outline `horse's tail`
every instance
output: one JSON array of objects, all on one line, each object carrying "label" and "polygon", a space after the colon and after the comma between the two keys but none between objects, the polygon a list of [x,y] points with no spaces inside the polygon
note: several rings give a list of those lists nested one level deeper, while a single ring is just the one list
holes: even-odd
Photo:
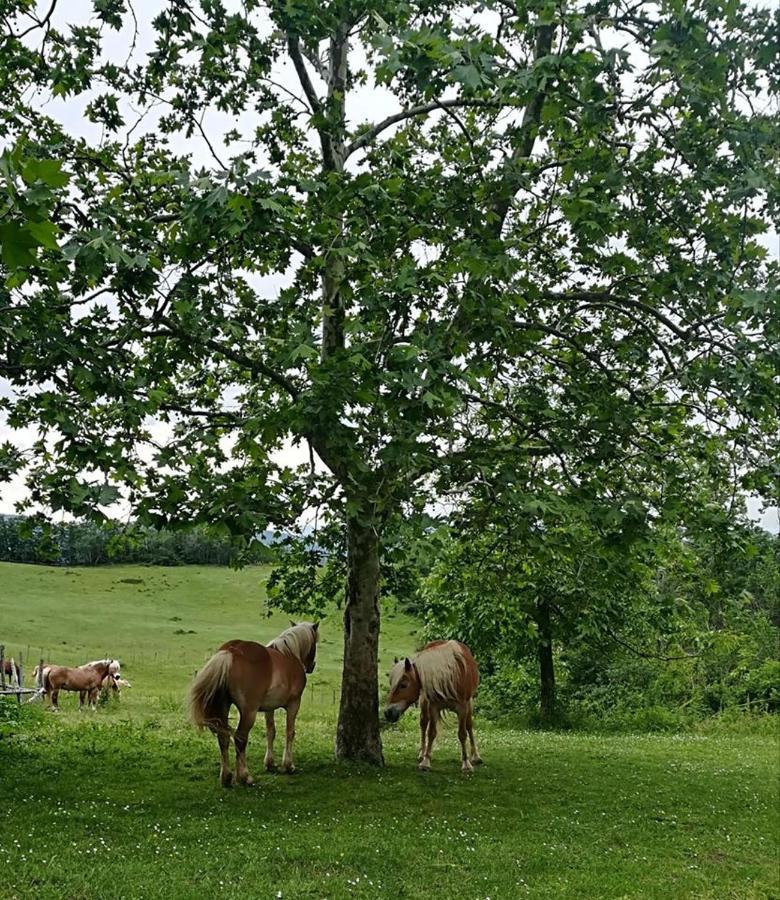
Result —
[{"label": "horse's tail", "polygon": [[196,676],[190,688],[188,700],[189,719],[198,727],[217,726],[222,718],[221,714],[229,698],[228,679],[233,656],[228,650],[220,650],[210,658]]}]

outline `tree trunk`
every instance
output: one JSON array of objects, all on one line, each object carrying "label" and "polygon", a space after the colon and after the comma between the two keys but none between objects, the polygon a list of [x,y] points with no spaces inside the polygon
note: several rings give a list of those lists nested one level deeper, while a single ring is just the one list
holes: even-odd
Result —
[{"label": "tree trunk", "polygon": [[339,716],[336,739],[336,755],[338,759],[359,760],[383,766],[383,755],[379,728],[378,673],[379,610],[378,603],[379,571],[379,539],[373,526],[363,524],[354,519],[347,519],[347,554],[348,572],[347,599],[344,617],[344,656]]},{"label": "tree trunk", "polygon": [[539,599],[537,603],[537,621],[539,632],[538,654],[540,677],[540,704],[542,718],[548,721],[554,719],[556,699],[552,639],[552,630],[550,614],[550,605],[548,601]]}]

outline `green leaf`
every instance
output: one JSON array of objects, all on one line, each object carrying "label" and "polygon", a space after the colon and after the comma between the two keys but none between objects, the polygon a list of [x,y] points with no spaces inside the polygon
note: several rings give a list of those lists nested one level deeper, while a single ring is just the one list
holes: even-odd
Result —
[{"label": "green leaf", "polygon": [[40,181],[53,188],[63,187],[69,182],[70,178],[68,174],[61,171],[62,165],[61,161],[52,159],[30,159],[25,165],[22,175],[25,182],[31,184]]},{"label": "green leaf", "polygon": [[57,250],[59,246],[56,239],[56,235],[59,229],[55,224],[49,221],[41,222],[28,222],[25,229],[34,237],[38,244],[48,249]]},{"label": "green leaf", "polygon": [[36,261],[36,255],[33,251],[38,244],[34,236],[22,226],[15,222],[0,224],[0,256],[9,269],[14,270],[31,265]]},{"label": "green leaf", "polygon": [[116,486],[105,484],[100,487],[98,498],[98,503],[104,506],[108,506],[114,503],[119,498],[120,494],[119,490]]},{"label": "green leaf", "polygon": [[478,69],[474,65],[462,65],[454,67],[452,71],[452,79],[457,82],[463,84],[472,89],[478,89],[482,82],[482,77]]}]

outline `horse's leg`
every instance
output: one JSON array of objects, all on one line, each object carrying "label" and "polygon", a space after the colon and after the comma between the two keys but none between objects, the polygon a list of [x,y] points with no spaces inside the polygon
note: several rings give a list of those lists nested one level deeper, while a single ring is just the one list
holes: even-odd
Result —
[{"label": "horse's leg", "polygon": [[475,741],[473,729],[473,710],[471,701],[468,702],[467,720],[466,722],[471,748],[471,761],[473,765],[480,765],[484,763],[481,757]]},{"label": "horse's leg", "polygon": [[230,763],[228,754],[230,743],[230,734],[228,718],[229,704],[218,711],[218,715],[213,720],[209,722],[209,729],[215,734],[217,738],[221,756],[220,781],[223,787],[230,787],[233,782],[233,774],[230,768]]},{"label": "horse's leg", "polygon": [[88,692],[84,691],[79,691],[79,709],[80,711],[83,707],[85,702],[85,698]]},{"label": "horse's leg", "polygon": [[265,711],[267,748],[264,760],[264,766],[266,770],[271,771],[274,767],[274,752],[273,747],[276,733],[274,715],[274,711]]},{"label": "horse's leg", "polygon": [[52,689],[50,693],[50,702],[51,708],[55,711],[59,711],[58,700],[59,692],[59,688],[55,689]]},{"label": "horse's leg", "polygon": [[426,741],[429,718],[429,714],[428,703],[426,699],[422,698],[420,702],[420,730],[421,734],[420,745],[418,753],[418,762],[422,760],[425,754]]},{"label": "horse's leg", "polygon": [[249,734],[256,720],[257,710],[253,709],[241,709],[239,722],[234,735],[234,740],[236,751],[236,775],[239,784],[250,785],[254,783],[248,771],[246,760],[246,751]]},{"label": "horse's leg", "polygon": [[90,691],[90,703],[93,710],[94,711],[98,710],[97,709],[99,694],[99,688],[95,688]]},{"label": "horse's leg", "polygon": [[434,740],[437,734],[437,727],[440,714],[440,710],[433,704],[429,704],[429,718],[427,734],[427,741],[423,756],[418,766],[421,771],[429,771],[431,767],[431,754]]},{"label": "horse's leg", "polygon": [[286,708],[286,739],[282,765],[285,772],[292,774],[295,770],[292,753],[295,734],[295,723],[300,705],[300,697],[289,703]]},{"label": "horse's leg", "polygon": [[457,709],[458,719],[458,736],[461,747],[462,769],[464,773],[469,774],[474,770],[469,760],[467,749],[467,726],[468,704],[460,704]]}]

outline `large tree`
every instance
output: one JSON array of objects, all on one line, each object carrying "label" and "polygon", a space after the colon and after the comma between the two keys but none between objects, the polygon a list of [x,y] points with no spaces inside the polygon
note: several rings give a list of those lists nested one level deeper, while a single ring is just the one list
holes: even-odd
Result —
[{"label": "large tree", "polygon": [[[5,184],[0,374],[13,385],[5,404],[10,426],[38,425],[39,438],[26,454],[7,444],[2,471],[25,468],[30,500],[49,509],[99,513],[121,492],[142,520],[213,522],[249,537],[270,522],[290,522],[310,503],[333,504],[345,527],[347,555],[343,680],[337,737],[338,756],[381,761],[377,700],[378,591],[384,524],[448,468],[472,454],[470,414],[479,407],[506,408],[522,438],[492,449],[524,460],[556,454],[566,414],[600,434],[599,451],[619,459],[651,444],[662,459],[666,429],[695,417],[740,442],[756,488],[770,481],[770,464],[756,432],[769,430],[771,373],[768,345],[773,270],[756,239],[776,206],[771,181],[777,124],[764,109],[776,85],[769,13],[734,3],[489,1],[476,5],[420,0],[161,3],[151,53],[134,52],[134,12],[125,0],[94,0],[91,23],[68,26],[69,10],[56,3],[5,0],[0,10],[0,81]],[[59,124],[48,97],[84,100],[84,116],[103,130],[89,140]],[[310,446],[313,464],[305,471],[282,465],[278,451],[290,439]],[[370,110],[371,90],[394,110],[366,122],[354,119],[353,97]],[[210,148],[209,165],[194,165],[187,142]],[[281,290],[261,278],[275,273],[286,279]]]}]

